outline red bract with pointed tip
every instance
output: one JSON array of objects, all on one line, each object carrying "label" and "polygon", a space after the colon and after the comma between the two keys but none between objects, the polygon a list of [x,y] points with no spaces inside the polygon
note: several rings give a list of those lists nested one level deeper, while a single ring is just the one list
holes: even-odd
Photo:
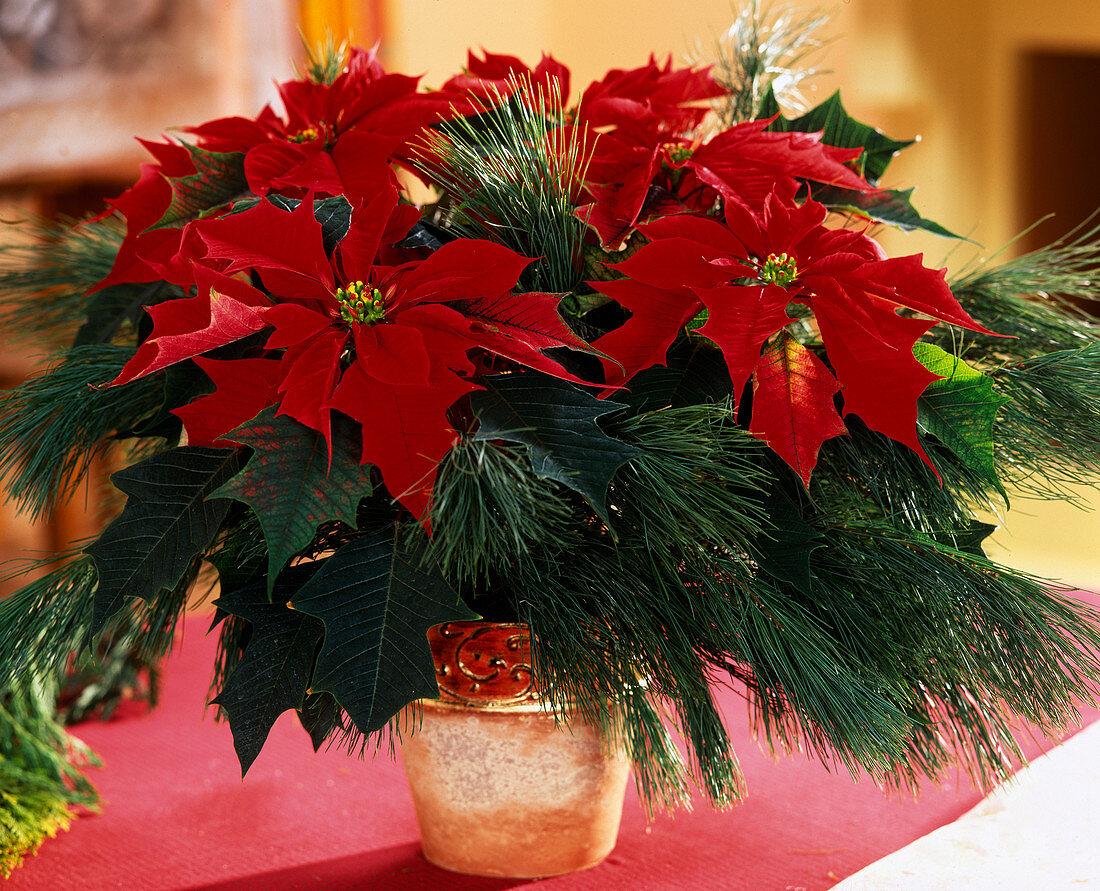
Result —
[{"label": "red bract with pointed tip", "polygon": [[[646,65],[627,70],[615,69],[583,90],[579,105],[569,113],[569,120],[578,125],[603,129],[632,124],[657,127],[666,133],[678,133],[697,127],[708,109],[698,104],[723,94],[724,90],[710,75],[710,69],[673,68],[670,55],[662,66],[651,53]],[[484,52],[484,59],[469,51],[465,73],[450,78],[443,86],[443,91],[475,97],[482,102],[510,96],[521,82],[530,82],[536,94],[543,92],[560,97],[564,106],[570,105],[571,70],[545,53],[534,70],[514,56]],[[475,102],[467,104],[470,110],[479,110]]]},{"label": "red bract with pointed tip", "polygon": [[448,114],[450,103],[446,96],[416,93],[418,78],[385,72],[373,51],[351,49],[345,71],[329,86],[302,79],[282,83],[277,87],[287,115],[284,120],[267,107],[255,120],[237,117],[215,120],[189,130],[208,150],[245,152],[244,169],[250,189],[259,196],[274,190],[298,196],[308,190],[318,194],[345,195],[354,203],[371,194],[358,188],[360,166],[386,164],[388,159],[401,155],[408,140],[426,125]]},{"label": "red bract with pointed tip", "polygon": [[606,250],[620,250],[636,227],[645,222],[675,213],[704,212],[715,206],[718,197],[759,210],[772,190],[790,191],[802,180],[866,192],[874,189],[845,165],[859,156],[861,150],[841,149],[822,144],[820,134],[767,132],[768,120],[737,124],[702,145],[647,122],[627,123],[597,141],[589,169],[589,191],[595,199],[594,207],[582,209]]},{"label": "red bract with pointed tip", "polygon": [[[568,101],[570,94],[570,70],[551,56],[543,54],[538,65],[532,69],[515,56],[491,53],[482,49],[484,58],[479,58],[471,49],[468,53],[465,72],[451,78],[443,84],[442,90],[459,96],[463,94],[492,102],[512,94],[521,80],[530,82],[536,90],[540,89]],[[470,110],[476,110],[475,106],[469,105]]]},{"label": "red bract with pointed tip", "polygon": [[[731,378],[735,400],[753,375],[766,400],[759,415],[754,404],[751,432],[772,444],[806,482],[820,442],[836,433],[832,395],[837,389],[824,380],[825,369],[802,351],[773,344],[760,356],[766,344],[793,320],[787,313],[792,302],[811,309],[844,401],[844,414],[855,413],[869,426],[923,454],[916,432],[916,400],[934,376],[913,357],[913,345],[938,320],[990,334],[964,311],[945,284],[944,272],[925,268],[919,255],[888,260],[875,242],[859,231],[825,228],[826,208],[812,201],[795,203],[793,186],[772,191],[759,212],[727,199],[724,222],[695,215],[670,216],[640,228],[650,242],[616,268],[629,279],[592,285],[623,305],[633,315],[622,327],[599,339],[595,344],[620,364],[604,363],[610,374],[619,368],[617,383],[627,379],[668,348],[687,320],[705,308],[708,319],[699,332],[721,347]],[[788,393],[788,409],[777,409],[784,386]],[[898,316],[898,309],[912,310],[929,318]],[[803,378],[783,382],[776,376],[796,372]]]},{"label": "red bract with pointed tip", "polygon": [[176,227],[152,228],[164,215],[172,201],[171,179],[192,176],[196,171],[188,152],[182,145],[139,140],[157,162],[142,164],[138,181],[118,197],[107,202],[110,208],[126,220],[126,234],[116,256],[111,272],[97,287],[101,288],[120,283],[138,283],[164,281],[180,284],[191,284],[190,268],[178,258],[183,230]]},{"label": "red bract with pointed tip", "polygon": [[832,373],[812,352],[784,332],[767,346],[756,367],[750,433],[764,441],[793,468],[808,488],[822,442],[847,432],[832,400],[840,387]]},{"label": "red bract with pointed tip", "polygon": [[609,72],[599,81],[593,83],[583,92],[576,119],[594,127],[617,127],[630,123],[660,126],[666,133],[679,134],[692,130],[699,126],[708,109],[702,102],[724,95],[725,91],[710,75],[710,66],[702,68],[673,68],[670,55],[661,66],[652,53],[646,65],[627,70],[616,69]]},{"label": "red bract with pointed tip", "polygon": [[[110,205],[126,219],[127,231],[113,268],[100,287],[127,282],[167,281],[185,286],[193,284],[190,265],[181,254],[184,223],[219,207],[225,210],[238,198],[277,192],[296,198],[308,192],[321,196],[345,195],[354,205],[375,195],[383,184],[397,182],[390,162],[406,160],[408,141],[426,125],[452,114],[453,95],[416,93],[418,78],[386,73],[372,51],[351,50],[346,70],[329,86],[302,79],[281,83],[278,90],[287,114],[282,119],[268,106],[255,118],[233,117],[214,120],[185,130],[194,137],[197,157],[214,158],[233,169],[196,186],[187,183],[198,175],[191,150],[180,144],[143,142],[157,163],[143,165],[140,180]],[[182,182],[195,196],[186,216],[162,223]],[[219,192],[216,186],[240,180],[237,187]],[[203,185],[214,187],[204,194]]]},{"label": "red bract with pointed tip", "polygon": [[[113,384],[120,384],[235,341],[255,331],[271,327],[263,356],[249,360],[247,387],[231,377],[231,366],[202,360],[218,391],[179,410],[191,444],[211,444],[269,404],[331,439],[331,413],[337,409],[362,424],[363,462],[377,465],[390,492],[418,518],[426,509],[438,463],[458,436],[446,416],[451,404],[477,387],[471,351],[481,351],[570,380],[576,379],[543,352],[552,348],[589,349],[572,334],[556,311],[557,295],[511,292],[529,260],[505,247],[483,240],[461,239],[445,244],[425,259],[384,266],[388,244],[404,235],[416,218],[391,185],[353,213],[350,229],[332,255],[327,255],[309,197],[290,213],[265,201],[241,214],[193,224],[193,238],[205,248],[197,276],[212,281],[208,296],[167,302],[154,308],[154,331]],[[234,276],[246,271],[260,276],[263,291]]]}]

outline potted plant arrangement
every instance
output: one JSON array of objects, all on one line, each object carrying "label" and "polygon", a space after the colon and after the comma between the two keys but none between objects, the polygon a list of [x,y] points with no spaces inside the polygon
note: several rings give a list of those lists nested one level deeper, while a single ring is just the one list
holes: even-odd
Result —
[{"label": "potted plant arrangement", "polygon": [[[163,655],[198,579],[216,569],[212,702],[228,721],[245,772],[278,715],[293,708],[317,747],[335,742],[354,750],[389,733],[458,762],[452,788],[489,770],[471,760],[500,744],[456,743],[445,713],[470,700],[481,724],[511,718],[587,747],[601,766],[576,768],[621,797],[627,760],[649,807],[682,805],[695,785],[714,806],[733,804],[744,790],[711,686],[738,684],[764,743],[784,752],[802,750],[902,789],[959,765],[984,786],[1011,770],[1015,715],[1047,730],[1067,725],[1100,679],[1100,616],[1062,591],[986,559],[977,511],[1016,491],[1051,499],[1100,470],[1100,344],[1096,325],[1065,298],[1093,298],[1098,249],[1085,238],[950,277],[918,255],[888,257],[873,236],[883,225],[952,235],[879,180],[902,143],[848,116],[838,96],[794,113],[773,74],[803,49],[815,19],[768,32],[754,11],[739,19],[727,59],[713,69],[658,62],[610,73],[575,96],[568,69],[548,55],[532,68],[512,56],[471,54],[465,71],[430,92],[361,49],[319,51],[301,79],[280,85],[283,111],[211,121],[147,146],[153,160],[103,215],[59,234],[3,273],[11,324],[70,337],[51,368],[4,397],[0,455],[11,499],[38,515],[84,480],[92,457],[109,456],[124,505],[98,537],[0,604],[0,657],[8,686],[54,673],[125,619],[144,659]],[[611,849],[617,815],[584,857],[539,865],[538,875],[591,865]],[[449,827],[437,792],[417,793],[425,838]],[[509,872],[508,868],[432,851],[429,858],[462,871]],[[413,201],[414,179],[433,197]]]}]

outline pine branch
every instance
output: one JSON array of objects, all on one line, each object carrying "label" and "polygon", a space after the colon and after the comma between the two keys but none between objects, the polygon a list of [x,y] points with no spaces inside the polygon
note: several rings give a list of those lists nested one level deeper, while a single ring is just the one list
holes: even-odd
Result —
[{"label": "pine branch", "polygon": [[987,368],[1007,362],[1029,359],[1037,354],[1084,347],[1100,338],[1100,320],[1096,316],[1097,298],[1096,283],[1100,274],[1100,223],[1089,221],[1047,247],[1001,263],[988,262],[965,272],[951,281],[951,289],[965,309],[988,328],[1005,337],[991,337],[942,326],[934,327],[925,338],[962,357],[981,362]]},{"label": "pine branch", "polygon": [[[92,558],[75,547],[69,551],[17,564],[3,578],[10,581],[60,563],[41,577],[36,578],[0,602],[0,686],[18,684],[30,677],[61,677],[75,657],[77,667],[88,664],[81,661],[81,653],[92,644],[89,633],[98,578]],[[97,641],[100,668],[127,658],[149,667],[155,665],[173,649],[175,627],[200,570],[197,560],[174,588],[150,594],[148,603],[134,599],[107,622]],[[120,678],[125,670],[121,663],[112,669]]]},{"label": "pine branch", "polygon": [[1078,349],[1057,351],[1023,360],[994,371],[992,375],[1001,391],[1013,399],[1001,409],[996,432],[999,456],[1006,467],[1013,487],[1034,497],[1072,499],[1073,487],[1087,480],[1100,478],[1100,340]]},{"label": "pine branch", "polygon": [[565,546],[566,525],[572,514],[561,487],[534,474],[528,461],[501,443],[463,439],[453,447],[441,464],[430,510],[432,533],[430,547],[433,556],[448,577],[454,580],[461,591],[484,592],[491,587],[499,569],[528,558],[533,551]]},{"label": "pine branch", "polygon": [[1094,701],[1100,679],[1100,634],[1097,611],[1042,586],[1036,579],[997,565],[980,556],[939,543],[927,536],[877,524],[827,522],[821,525],[823,546],[814,552],[813,597],[805,603],[865,669],[880,678],[880,689],[892,692],[911,719],[906,752],[879,779],[888,784],[909,785],[920,769],[936,777],[952,761],[962,762],[978,785],[986,786],[1010,770],[1010,758],[1020,756],[1011,736],[1013,716],[1019,715],[1043,729],[1061,728],[1077,718],[1076,703]]},{"label": "pine branch", "polygon": [[928,533],[966,523],[975,507],[990,508],[996,495],[988,482],[974,473],[932,438],[924,436],[923,444],[940,477],[911,449],[867,428],[858,418],[850,417],[846,420],[848,435],[834,438],[823,444],[811,484],[811,496],[822,512],[890,523],[902,527]]},{"label": "pine branch", "polygon": [[53,715],[54,693],[52,686],[26,682],[18,687],[0,687],[0,876],[7,877],[26,855],[34,852],[44,839],[68,828],[75,808],[98,811],[98,796],[82,771],[89,766],[99,766],[99,761],[89,749],[65,732]]},{"label": "pine branch", "polygon": [[781,6],[774,14],[762,11],[754,0],[741,10],[731,27],[715,41],[715,45],[709,53],[699,49],[697,53],[698,61],[713,63],[713,77],[728,93],[716,102],[715,110],[721,129],[755,118],[765,94],[771,87],[777,100],[787,108],[799,112],[809,110],[799,90],[803,82],[824,72],[820,69],[805,66],[807,59],[828,42],[818,37],[818,31],[829,21],[829,15],[816,11],[806,13]]},{"label": "pine branch", "polygon": [[300,31],[306,53],[306,58],[303,75],[313,83],[324,86],[330,86],[346,69],[348,58],[348,45],[346,40],[337,45],[332,31],[326,31],[324,41],[314,46],[309,45],[304,34]]},{"label": "pine branch", "polygon": [[64,786],[60,786],[48,778],[0,756],[0,877],[7,878],[22,862],[24,856],[35,853],[44,840],[68,829],[72,820],[70,796]]},{"label": "pine branch", "polygon": [[82,648],[91,619],[93,600],[98,579],[91,558],[75,551],[21,564],[5,576],[6,581],[17,578],[60,559],[61,565],[29,583],[0,602],[0,687],[17,684],[23,679],[36,676],[52,677],[63,671],[71,655]]},{"label": "pine branch", "polygon": [[94,458],[104,452],[114,434],[129,435],[156,411],[164,400],[163,381],[151,376],[123,387],[103,390],[95,387],[115,378],[134,350],[110,345],[89,345],[72,349],[59,364],[0,397],[0,473],[7,475],[9,496],[34,518],[49,513],[72,492],[87,471]]},{"label": "pine branch", "polygon": [[439,223],[460,236],[490,239],[536,260],[520,279],[524,290],[559,293],[573,290],[580,278],[586,224],[573,214],[589,157],[589,148],[584,144],[581,129],[561,126],[565,118],[562,96],[522,80],[515,82],[515,92],[507,99],[497,94],[492,106],[476,116],[455,118],[429,134],[416,152],[417,167],[445,192]]},{"label": "pine branch", "polygon": [[[23,220],[10,224],[30,233],[32,241],[0,244],[0,322],[8,332],[21,337],[63,340],[70,337],[86,313],[86,294],[111,271],[124,232],[116,218],[108,218],[76,224],[71,220]],[[141,291],[141,286],[128,286],[130,291]]]},{"label": "pine branch", "polygon": [[[622,739],[632,752],[639,793],[651,808],[682,803],[689,774],[716,806],[727,806],[741,796],[742,781],[722,723],[709,696],[709,670],[723,660],[737,629],[739,599],[752,573],[744,552],[763,515],[756,490],[758,443],[733,425],[728,404],[724,410],[701,406],[671,409],[621,421],[617,433],[641,451],[616,477],[608,501],[617,539],[587,511],[573,523],[577,540],[545,547],[502,571],[502,587],[513,594],[517,616],[531,625],[537,681],[564,715],[574,709],[585,720]],[[689,745],[686,764],[661,728],[656,703],[668,707]]]}]

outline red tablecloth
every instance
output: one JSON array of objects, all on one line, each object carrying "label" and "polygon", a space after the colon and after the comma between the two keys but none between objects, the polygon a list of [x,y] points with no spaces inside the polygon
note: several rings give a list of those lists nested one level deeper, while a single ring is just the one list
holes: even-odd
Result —
[{"label": "red tablecloth", "polygon": [[[256,889],[504,889],[530,883],[458,876],[430,866],[420,855],[417,829],[401,765],[383,754],[363,762],[333,750],[313,755],[308,738],[289,712],[278,721],[266,746],[242,783],[228,728],[202,713],[215,642],[204,636],[208,618],[189,617],[176,655],[165,669],[162,703],[154,713],[80,726],[75,731],[102,756],[104,767],[92,775],[106,803],[103,814],[77,819],[70,831],[48,842],[6,882],[7,889]],[[704,806],[649,822],[629,790],[618,845],[608,860],[590,871],[538,882],[547,889],[738,889],[792,891],[822,889],[962,814],[981,798],[962,778],[944,788],[927,788],[917,801],[887,799],[869,782],[854,783],[846,773],[832,774],[815,761],[769,757],[751,740],[745,706],[734,693],[722,693],[722,704],[749,788],[744,804],[719,814]],[[1028,743],[1029,756],[1052,745]],[[1085,724],[1100,715],[1089,709]]]}]

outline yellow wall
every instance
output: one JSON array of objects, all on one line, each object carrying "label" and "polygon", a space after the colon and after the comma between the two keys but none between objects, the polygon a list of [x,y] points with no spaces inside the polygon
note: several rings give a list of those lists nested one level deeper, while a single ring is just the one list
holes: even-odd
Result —
[{"label": "yellow wall", "polygon": [[[976,254],[982,256],[1006,243],[1021,227],[1015,216],[1016,158],[1020,120],[1019,56],[1027,49],[1071,48],[1100,54],[1100,0],[847,0],[842,4],[819,4],[835,9],[829,32],[836,40],[817,63],[833,72],[816,80],[815,99],[823,99],[839,86],[850,113],[901,139],[920,135],[922,141],[898,157],[887,178],[888,186],[918,186],[913,201],[922,214],[983,244],[982,249],[961,246],[930,236],[888,234],[883,240],[891,254],[925,252],[928,264],[958,266]],[[516,55],[533,64],[545,48],[573,69],[575,92],[610,68],[642,64],[650,52],[681,56],[729,25],[733,18],[728,0],[671,3],[666,0],[389,0],[384,7],[383,53],[392,69],[425,74],[424,84],[438,85],[462,64],[467,46]],[[1014,498],[1012,510],[989,546],[992,557],[1030,571],[1100,591],[1100,512]],[[1082,500],[1100,508],[1095,486],[1081,489]],[[1100,89],[1100,84],[1082,85],[1082,89]]]}]

